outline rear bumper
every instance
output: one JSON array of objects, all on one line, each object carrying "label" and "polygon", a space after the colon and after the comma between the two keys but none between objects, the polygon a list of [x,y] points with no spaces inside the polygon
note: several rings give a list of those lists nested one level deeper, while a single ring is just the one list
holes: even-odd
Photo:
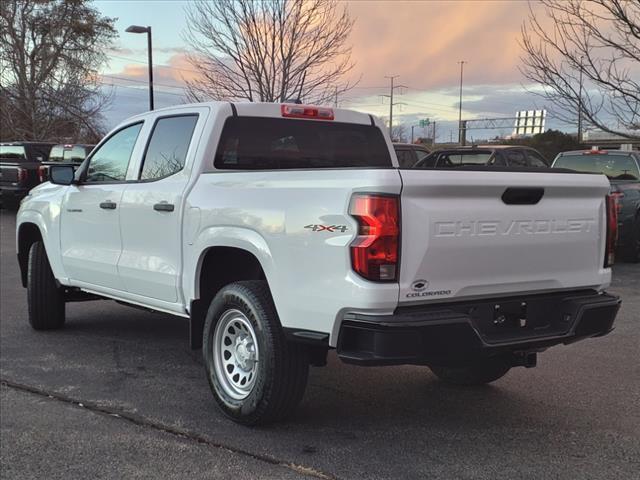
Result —
[{"label": "rear bumper", "polygon": [[25,197],[29,193],[30,187],[6,186],[0,186],[0,199],[4,205],[4,203],[16,203]]},{"label": "rear bumper", "polygon": [[554,345],[571,343],[582,339],[604,335],[610,332],[621,302],[619,297],[590,290],[573,292],[490,299],[460,303],[398,308],[393,315],[381,316],[358,314],[348,314],[342,323],[337,346],[338,355],[344,362],[365,365],[427,364],[440,365],[462,365],[481,357],[505,354],[524,354],[543,350]]}]

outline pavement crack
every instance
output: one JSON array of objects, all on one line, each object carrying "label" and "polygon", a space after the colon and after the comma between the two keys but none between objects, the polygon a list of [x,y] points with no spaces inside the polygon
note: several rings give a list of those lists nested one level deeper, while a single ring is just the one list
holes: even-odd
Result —
[{"label": "pavement crack", "polygon": [[112,418],[124,420],[141,427],[146,427],[215,448],[285,468],[304,476],[326,480],[338,480],[335,475],[325,473],[308,466],[299,465],[295,463],[284,461],[269,455],[259,454],[212,440],[203,435],[187,430],[180,429],[163,423],[151,420],[142,416],[99,405],[95,402],[75,399],[60,393],[6,379],[0,377],[0,385],[24,392],[65,403],[99,414]]}]

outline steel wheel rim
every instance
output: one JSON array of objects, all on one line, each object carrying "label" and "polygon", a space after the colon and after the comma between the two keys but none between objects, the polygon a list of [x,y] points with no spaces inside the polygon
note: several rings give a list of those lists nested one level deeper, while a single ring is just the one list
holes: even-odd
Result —
[{"label": "steel wheel rim", "polygon": [[232,398],[238,400],[243,400],[250,394],[255,384],[258,369],[259,353],[258,343],[254,329],[250,321],[240,310],[230,309],[223,313],[217,323],[213,338],[213,352],[215,373],[224,392]]}]

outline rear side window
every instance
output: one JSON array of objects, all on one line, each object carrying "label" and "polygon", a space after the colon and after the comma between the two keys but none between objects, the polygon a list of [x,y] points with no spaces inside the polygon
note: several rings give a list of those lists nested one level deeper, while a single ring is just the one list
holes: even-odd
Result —
[{"label": "rear side window", "polygon": [[157,120],[150,138],[144,158],[140,176],[140,180],[153,180],[163,178],[175,174],[184,168],[187,153],[198,118],[197,114],[162,118]]},{"label": "rear side window", "polygon": [[368,167],[391,167],[392,163],[387,146],[381,131],[375,126],[344,123],[257,117],[231,117],[226,120],[214,162],[215,167],[219,169],[262,170],[282,169]]},{"label": "rear side window", "polygon": [[416,159],[415,159],[412,151],[407,149],[397,149],[396,154],[400,168],[407,168],[412,167],[416,163]]},{"label": "rear side window", "polygon": [[633,157],[629,155],[591,154],[585,154],[583,155],[567,155],[557,158],[553,166],[555,168],[564,168],[584,172],[605,174],[609,179],[620,180],[636,180],[640,179],[640,174],[637,163]]}]

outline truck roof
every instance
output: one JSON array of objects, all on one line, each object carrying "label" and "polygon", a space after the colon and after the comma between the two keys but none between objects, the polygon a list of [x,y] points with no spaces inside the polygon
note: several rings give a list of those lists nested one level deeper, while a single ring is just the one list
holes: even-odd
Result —
[{"label": "truck roof", "polygon": [[351,123],[376,125],[382,127],[382,123],[377,119],[371,115],[351,110],[331,107],[289,103],[245,102],[212,101],[206,102],[184,104],[162,108],[136,115],[125,120],[121,125],[137,120],[141,120],[149,116],[159,114],[170,114],[187,112],[199,107],[205,107],[213,110],[230,109],[230,111],[240,116],[250,116],[280,118],[284,116],[282,109],[284,104],[291,107],[312,108],[332,111],[333,119],[313,118],[306,118],[299,116],[294,117],[309,121]]}]

